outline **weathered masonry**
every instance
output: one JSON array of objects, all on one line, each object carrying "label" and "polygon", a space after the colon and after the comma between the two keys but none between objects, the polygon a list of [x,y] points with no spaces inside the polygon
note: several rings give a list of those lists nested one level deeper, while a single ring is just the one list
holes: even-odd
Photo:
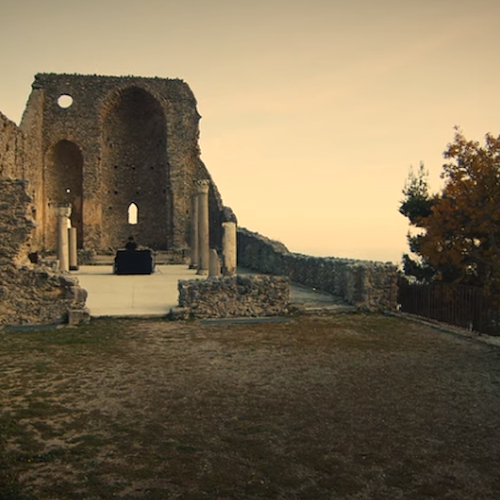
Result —
[{"label": "weathered masonry", "polygon": [[122,247],[129,235],[133,235],[139,243],[156,250],[184,251],[189,248],[191,199],[196,191],[196,180],[209,179],[210,247],[221,247],[221,225],[230,210],[224,209],[220,195],[200,157],[198,142],[200,116],[197,111],[195,97],[186,83],[177,79],[93,76],[54,74],[37,74],[19,127],[1,116],[3,168],[0,177],[22,178],[29,181],[29,190],[35,207],[37,224],[32,245],[41,250],[54,250],[56,246],[56,207],[64,202],[72,206],[71,225],[78,229],[78,247],[99,252]]}]

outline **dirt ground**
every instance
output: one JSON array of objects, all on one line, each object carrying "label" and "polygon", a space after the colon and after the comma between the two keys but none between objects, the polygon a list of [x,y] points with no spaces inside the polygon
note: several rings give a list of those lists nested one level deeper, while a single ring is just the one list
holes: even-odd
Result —
[{"label": "dirt ground", "polygon": [[0,500],[104,499],[181,499],[185,500],[294,499],[390,500],[409,499],[497,500],[500,496],[500,347],[449,334],[399,318],[365,314],[298,316],[280,323],[220,324],[135,320],[98,320],[84,327],[42,331],[0,332]]}]

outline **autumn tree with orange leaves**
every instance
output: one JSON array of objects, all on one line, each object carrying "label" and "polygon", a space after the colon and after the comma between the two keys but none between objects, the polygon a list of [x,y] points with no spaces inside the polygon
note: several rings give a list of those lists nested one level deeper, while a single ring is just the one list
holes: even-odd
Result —
[{"label": "autumn tree with orange leaves", "polygon": [[420,233],[408,237],[410,250],[419,256],[414,260],[408,255],[403,255],[404,273],[415,276],[419,281],[437,281],[478,285],[496,294],[500,292],[500,138],[486,133],[484,144],[466,139],[457,128],[454,139],[444,153],[445,162],[441,176],[445,182],[441,193],[430,195],[426,173],[422,164],[417,174],[411,172],[403,192],[405,197],[400,206],[400,212],[409,219],[411,227],[420,228]]}]

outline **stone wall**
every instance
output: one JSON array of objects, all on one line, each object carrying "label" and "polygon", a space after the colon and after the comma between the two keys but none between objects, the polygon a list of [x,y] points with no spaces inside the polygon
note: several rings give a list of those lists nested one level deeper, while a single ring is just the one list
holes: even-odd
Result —
[{"label": "stone wall", "polygon": [[190,315],[201,318],[253,317],[262,316],[279,316],[287,313],[290,300],[290,283],[288,278],[280,276],[244,275],[232,276],[234,277],[210,278],[201,280],[180,280],[178,284],[179,294],[179,306],[185,309]]},{"label": "stone wall", "polygon": [[[220,195],[200,157],[198,141],[200,117],[194,95],[186,83],[178,79],[57,74],[37,74],[20,126],[26,139],[22,178],[29,180],[37,213],[36,243],[40,249],[55,250],[56,218],[51,207],[58,203],[70,203],[73,207],[71,219],[79,234],[79,249],[105,251],[121,247],[132,233],[139,243],[157,250],[181,251],[189,248],[190,201],[197,180],[208,178],[211,182],[210,197],[211,247],[220,248],[220,229],[223,207]],[[137,224],[129,223],[128,210],[133,204],[138,208]]]},{"label": "stone wall", "polygon": [[18,177],[20,173],[17,166],[16,157],[17,151],[22,149],[23,137],[21,132],[16,124],[0,113],[0,178],[14,178]]},{"label": "stone wall", "polygon": [[31,242],[34,225],[32,200],[28,194],[26,181],[7,179],[0,179],[0,232],[2,239],[0,250],[0,325],[11,324],[47,324],[60,323],[68,321],[73,322],[88,316],[85,310],[86,291],[79,287],[76,279],[58,274],[43,266],[32,265],[27,257],[31,249]]},{"label": "stone wall", "polygon": [[271,274],[288,276],[292,281],[342,297],[347,303],[372,310],[392,310],[396,309],[397,289],[397,269],[394,265],[385,263],[328,257],[315,257],[289,252],[284,245],[243,228],[239,228],[237,245],[238,255],[238,264],[256,271]]}]

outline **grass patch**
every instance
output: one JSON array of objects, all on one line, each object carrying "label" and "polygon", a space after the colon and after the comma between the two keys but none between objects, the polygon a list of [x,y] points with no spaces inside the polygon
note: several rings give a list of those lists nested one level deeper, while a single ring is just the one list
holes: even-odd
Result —
[{"label": "grass patch", "polygon": [[320,499],[453,498],[457,500],[497,500],[500,490],[500,349],[447,335],[400,319],[369,314],[333,316],[298,316],[285,323],[215,325],[187,322],[99,320],[82,327],[42,331],[1,332],[0,360],[3,406],[0,415],[0,498],[12,500],[139,498],[224,499]]}]

